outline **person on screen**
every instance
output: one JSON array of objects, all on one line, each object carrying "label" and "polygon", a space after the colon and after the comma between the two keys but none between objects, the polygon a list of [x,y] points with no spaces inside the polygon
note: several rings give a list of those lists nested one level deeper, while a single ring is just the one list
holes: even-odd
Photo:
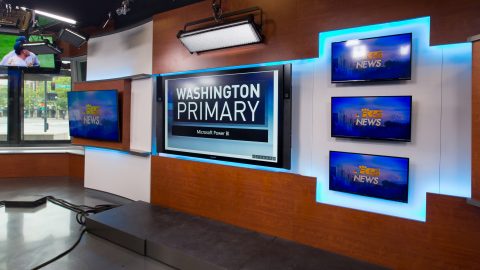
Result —
[{"label": "person on screen", "polygon": [[41,66],[37,56],[33,53],[23,48],[23,44],[28,40],[23,36],[21,36],[16,39],[16,42],[14,46],[14,50],[5,55],[0,63],[0,66],[13,66],[32,67],[36,67]]}]

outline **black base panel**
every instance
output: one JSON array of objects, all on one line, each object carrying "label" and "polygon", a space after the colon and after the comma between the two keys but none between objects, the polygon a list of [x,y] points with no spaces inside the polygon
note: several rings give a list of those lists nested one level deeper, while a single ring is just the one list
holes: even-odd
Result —
[{"label": "black base panel", "polygon": [[146,255],[145,241],[149,233],[155,229],[154,224],[155,224],[152,208],[150,204],[141,201],[137,201],[94,215],[88,216],[86,219],[86,223],[87,231],[133,251],[142,255]]},{"label": "black base panel", "polygon": [[47,199],[46,196],[28,195],[26,196],[17,196],[11,199],[10,199],[3,201],[4,206],[7,208],[32,208],[37,207],[46,203]]},{"label": "black base panel", "polygon": [[201,217],[196,216],[157,206],[153,206],[144,202],[138,201],[129,204],[87,217],[87,228],[89,232],[118,244],[124,247],[172,266],[179,269],[196,270],[247,269],[251,270],[264,269],[357,269],[384,269],[384,268],[293,242],[273,237]]}]

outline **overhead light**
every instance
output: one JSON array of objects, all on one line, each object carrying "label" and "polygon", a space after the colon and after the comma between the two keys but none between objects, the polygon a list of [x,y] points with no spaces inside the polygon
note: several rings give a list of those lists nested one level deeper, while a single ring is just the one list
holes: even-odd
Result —
[{"label": "overhead light", "polygon": [[26,8],[27,7],[21,7],[21,9],[25,11],[27,10],[31,10],[35,12],[37,14],[51,18],[57,20],[65,22],[71,24],[75,25],[76,23],[76,21],[72,19],[57,15],[47,12],[39,10],[35,10]]},{"label": "overhead light", "polygon": [[38,55],[45,54],[61,54],[62,50],[52,44],[51,44],[47,41],[43,41],[45,42],[37,42],[27,43],[23,44],[23,47],[29,51],[33,53]]},{"label": "overhead light", "polygon": [[[260,8],[255,7],[233,12],[223,14],[219,5],[215,0],[212,6],[214,12],[214,16],[209,18],[203,19],[193,22],[187,23],[184,28],[178,32],[177,37],[188,50],[191,53],[196,53],[214,50],[258,43],[263,42],[263,37],[261,33],[262,12]],[[209,22],[213,22],[213,24],[191,30],[187,30],[188,27],[204,24]],[[260,12],[260,24],[255,23],[254,12]],[[226,18],[231,18],[228,22]]]},{"label": "overhead light", "polygon": [[262,41],[262,36],[258,28],[251,19],[238,21],[192,31],[180,31],[177,36],[186,48],[192,53],[239,46],[258,43]]},{"label": "overhead light", "polygon": [[66,42],[71,44],[78,48],[85,44],[86,43],[88,39],[84,36],[74,31],[67,28],[63,28],[59,33],[58,35],[58,39],[59,39]]}]

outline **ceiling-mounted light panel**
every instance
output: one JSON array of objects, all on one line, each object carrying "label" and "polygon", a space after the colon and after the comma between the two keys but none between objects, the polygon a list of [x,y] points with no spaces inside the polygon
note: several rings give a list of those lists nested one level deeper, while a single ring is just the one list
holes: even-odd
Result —
[{"label": "ceiling-mounted light panel", "polygon": [[178,33],[178,37],[183,44],[191,53],[195,53],[244,45],[258,43],[262,41],[262,35],[253,21],[249,19],[227,23],[197,30],[187,31],[181,31]]},{"label": "ceiling-mounted light panel", "polygon": [[46,41],[44,42],[39,42],[25,43],[23,46],[24,48],[33,53],[38,55],[47,54],[61,54],[62,50]]}]

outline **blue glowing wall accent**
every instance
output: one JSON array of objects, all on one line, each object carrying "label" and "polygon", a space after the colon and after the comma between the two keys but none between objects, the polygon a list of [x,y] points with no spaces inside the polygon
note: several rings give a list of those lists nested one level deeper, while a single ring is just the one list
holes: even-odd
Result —
[{"label": "blue glowing wall accent", "polygon": [[[412,58],[413,62],[412,81],[395,84],[387,84],[364,85],[360,87],[334,87],[328,86],[321,91],[332,91],[332,95],[341,95],[343,91],[346,96],[353,95],[357,96],[365,93],[362,89],[366,89],[368,93],[384,93],[388,95],[397,93],[413,95],[414,101],[418,93],[418,100],[423,100],[425,96],[424,88],[413,89],[412,85],[420,85],[430,87],[426,82],[427,78],[423,76],[432,74],[432,67],[424,65],[432,65],[440,72],[445,72],[454,79],[455,77],[453,70],[460,66],[462,71],[466,64],[471,62],[471,44],[465,43],[436,46],[430,46],[430,17],[420,18],[331,31],[319,33],[319,56],[317,67],[326,75],[321,75],[321,80],[328,78],[332,56],[331,51],[331,44],[335,42],[401,34],[406,33],[412,33]],[[418,168],[428,164],[433,165],[432,160],[426,161],[422,159],[426,157],[424,154],[421,160],[417,159],[416,152],[423,148],[408,144],[407,149],[402,148],[403,156],[410,156],[410,183],[408,193],[408,204],[375,198],[358,196],[329,190],[329,171],[328,162],[325,158],[314,166],[312,174],[317,177],[317,202],[416,220],[426,221],[426,193],[429,192],[465,196],[465,189],[470,181],[469,173],[458,174],[459,170],[439,163],[440,172],[433,170],[429,178],[426,168]],[[397,154],[392,146],[382,143],[377,143],[370,148],[373,150],[365,153]],[[339,141],[339,145],[332,146],[331,150],[355,150],[355,147],[348,147],[348,141]],[[453,176],[457,176],[455,181],[446,180],[447,186],[439,178]],[[406,85],[399,91],[389,93],[389,89],[400,89],[401,83]],[[367,149],[370,144],[362,144],[358,148]],[[416,106],[421,106],[421,112],[426,108],[423,102]],[[437,77],[435,83],[445,83]],[[439,87],[437,94],[442,96],[442,91]],[[325,157],[323,153],[315,153],[321,157]],[[420,120],[414,117],[413,122]],[[328,141],[326,145],[332,145]]]},{"label": "blue glowing wall accent", "polygon": [[343,29],[324,32],[319,33],[319,58],[323,57],[329,50],[328,46],[331,44],[326,41],[329,39],[340,36],[350,36],[350,39],[358,39],[365,38],[365,33],[376,32],[372,35],[376,36],[397,34],[402,32],[392,33],[392,29],[396,29],[397,32],[400,28],[405,28],[405,32],[409,31],[413,28],[416,28],[418,34],[419,34],[423,37],[422,41],[427,42],[424,44],[428,45],[430,36],[430,17],[422,17],[420,18],[391,22],[373,25],[363,26],[352,28]]},{"label": "blue glowing wall accent", "polygon": [[70,136],[98,140],[113,141],[120,141],[119,126],[118,92],[115,90],[102,90],[100,91],[78,91],[68,92],[68,108],[69,118]]},{"label": "blue glowing wall accent", "polygon": [[220,160],[208,159],[197,157],[193,157],[181,155],[162,153],[158,153],[159,156],[167,157],[172,158],[183,160],[198,162],[214,164],[220,165],[240,167],[241,168],[260,170],[274,172],[289,172],[289,170],[287,169],[271,167],[250,164],[244,163],[233,162]]},{"label": "blue glowing wall accent", "polygon": [[280,65],[300,63],[313,62],[317,59],[312,58],[310,59],[292,60],[284,61],[280,61],[270,62],[251,64],[232,66],[222,67],[210,68],[195,70],[184,71],[158,74],[155,76],[164,77],[169,76],[184,75],[200,73],[208,72],[223,71],[239,69],[244,68],[249,68],[264,67]]},{"label": "blue glowing wall accent", "polygon": [[411,33],[364,39],[358,39],[332,43],[332,82],[367,81],[390,80],[406,80],[411,78],[411,46],[412,38]]},{"label": "blue glowing wall accent", "polygon": [[381,97],[332,97],[331,124],[332,137],[337,137],[358,138],[388,140],[406,141],[410,141],[411,137],[411,114],[412,96],[383,96]]}]

